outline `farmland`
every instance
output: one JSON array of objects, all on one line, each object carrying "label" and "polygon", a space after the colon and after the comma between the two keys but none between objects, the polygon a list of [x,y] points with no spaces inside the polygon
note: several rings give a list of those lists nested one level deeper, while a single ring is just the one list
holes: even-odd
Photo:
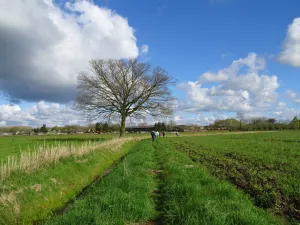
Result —
[{"label": "farmland", "polygon": [[[159,138],[154,143],[149,139],[142,138],[138,135],[121,139],[114,139],[112,135],[51,137],[38,139],[35,137],[15,139],[25,148],[39,142],[49,145],[61,141],[75,146],[72,154],[64,154],[55,161],[42,161],[39,166],[31,170],[13,172],[6,178],[1,180],[0,197],[0,224],[148,224],[288,224],[298,224],[300,220],[299,214],[300,196],[299,132],[287,131],[283,132],[238,133],[208,134],[183,134],[178,137],[170,135],[166,138]],[[80,146],[93,139],[95,144],[86,146],[92,150],[82,152]],[[10,154],[22,155],[21,150]],[[5,155],[10,155],[8,150]],[[39,151],[47,151],[46,148]]]},{"label": "farmland", "polygon": [[98,135],[55,135],[35,136],[37,135],[31,136],[8,136],[0,137],[0,159],[2,159],[9,155],[18,154],[22,151],[35,148],[38,146],[49,145],[60,143],[80,143],[86,141],[101,141],[110,138],[117,137],[117,134],[104,134],[100,136]]},{"label": "farmland", "polygon": [[176,150],[186,153],[194,161],[205,167],[211,175],[223,180],[228,181],[251,197],[253,203],[257,206],[265,209],[273,213],[289,219],[291,221],[295,220],[300,221],[300,216],[299,212],[300,206],[300,166],[299,162],[300,158],[299,136],[299,132],[278,132],[274,133],[263,133],[255,134],[200,137],[187,137],[180,139],[172,139],[168,140],[169,144],[175,146]]}]

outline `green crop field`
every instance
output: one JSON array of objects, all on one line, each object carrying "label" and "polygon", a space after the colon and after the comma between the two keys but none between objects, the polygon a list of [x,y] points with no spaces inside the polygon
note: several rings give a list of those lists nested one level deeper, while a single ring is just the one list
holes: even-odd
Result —
[{"label": "green crop field", "polygon": [[[35,167],[30,170],[17,170],[10,173],[0,181],[0,224],[126,224],[176,224],[197,225],[242,224],[246,225],[300,224],[300,132],[286,131],[284,132],[234,133],[219,133],[182,134],[178,137],[170,135],[152,142],[148,136],[142,135],[115,140],[112,135],[80,136],[47,137],[45,141],[42,137],[32,137],[28,140],[22,137],[18,140],[23,147],[37,142],[52,144],[59,140],[68,143],[79,143],[96,138],[99,144],[86,146],[83,151],[80,146],[69,153],[61,150],[60,158],[45,160],[49,152],[37,156],[42,158],[39,164],[32,163]],[[5,136],[3,145],[9,143],[9,138]],[[7,150],[6,155],[18,153]],[[89,152],[86,148],[93,148]]]},{"label": "green crop field", "polygon": [[250,196],[253,203],[257,206],[278,215],[286,218],[291,221],[300,221],[300,132],[273,132],[265,133],[215,136],[201,137],[187,137],[175,139],[173,138],[168,140],[168,144],[175,146],[176,150],[186,153],[192,160],[204,166],[211,175],[222,180],[226,180],[245,193]]}]

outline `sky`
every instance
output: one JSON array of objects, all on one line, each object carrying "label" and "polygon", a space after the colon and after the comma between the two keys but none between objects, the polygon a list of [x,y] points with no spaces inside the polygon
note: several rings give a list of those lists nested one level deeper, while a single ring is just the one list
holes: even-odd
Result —
[{"label": "sky", "polygon": [[[45,123],[49,126],[59,125],[82,124],[86,123],[81,114],[74,109],[78,73],[89,69],[88,60],[93,59],[126,58],[135,57],[154,66],[161,66],[178,81],[171,89],[176,100],[174,115],[166,120],[174,120],[178,125],[187,123],[205,125],[220,119],[235,117],[237,113],[243,113],[245,118],[260,117],[271,117],[281,121],[291,120],[295,116],[300,116],[300,51],[300,0],[188,0],[184,1],[164,0],[141,1],[137,0],[96,0],[92,1],[80,0],[0,0],[0,126],[21,125],[40,126]],[[156,118],[146,118],[149,124],[156,122]],[[144,121],[132,121],[138,123]]]}]

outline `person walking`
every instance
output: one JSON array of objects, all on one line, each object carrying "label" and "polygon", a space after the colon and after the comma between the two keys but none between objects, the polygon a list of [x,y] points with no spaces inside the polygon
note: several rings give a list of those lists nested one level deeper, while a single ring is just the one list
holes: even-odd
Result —
[{"label": "person walking", "polygon": [[156,138],[160,137],[159,136],[159,132],[157,131],[154,133],[156,134]]},{"label": "person walking", "polygon": [[156,137],[156,135],[154,131],[151,131],[152,142],[154,142]]}]

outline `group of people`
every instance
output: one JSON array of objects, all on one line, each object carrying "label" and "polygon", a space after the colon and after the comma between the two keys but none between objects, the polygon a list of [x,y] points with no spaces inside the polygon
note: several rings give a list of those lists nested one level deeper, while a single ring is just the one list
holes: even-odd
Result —
[{"label": "group of people", "polygon": [[154,142],[156,138],[161,137],[165,137],[165,131],[160,132],[156,131],[151,131],[152,142],[153,140]]}]

